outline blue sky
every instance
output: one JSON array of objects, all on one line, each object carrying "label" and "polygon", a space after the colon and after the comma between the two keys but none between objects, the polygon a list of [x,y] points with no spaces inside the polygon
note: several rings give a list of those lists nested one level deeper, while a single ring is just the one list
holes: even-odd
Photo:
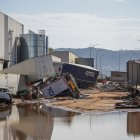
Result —
[{"label": "blue sky", "polygon": [[13,18],[14,18],[25,25],[25,32],[30,29],[36,32],[40,29],[45,29],[46,33],[49,37],[49,46],[53,48],[57,48],[61,47],[68,48],[84,48],[89,46],[89,44],[94,44],[98,43],[101,44],[95,47],[115,50],[124,49],[131,49],[140,48],[140,42],[136,40],[140,39],[140,0],[23,0],[0,0],[0,10]]}]

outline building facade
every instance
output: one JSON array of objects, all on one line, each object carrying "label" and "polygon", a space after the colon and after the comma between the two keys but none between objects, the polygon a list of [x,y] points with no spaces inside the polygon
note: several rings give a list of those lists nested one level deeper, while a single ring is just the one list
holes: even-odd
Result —
[{"label": "building facade", "polygon": [[89,66],[94,67],[94,58],[76,58],[75,61],[76,64],[80,64]]},{"label": "building facade", "polygon": [[75,64],[75,59],[79,57],[69,51],[52,51],[51,54],[60,58],[61,58],[61,60],[62,62],[73,63]]},{"label": "building facade", "polygon": [[127,64],[127,79],[129,84],[136,85],[140,85],[140,60],[130,60],[132,61],[128,61]]},{"label": "building facade", "polygon": [[2,69],[3,68],[5,68],[9,66],[10,65],[16,64],[17,62],[17,50],[19,46],[19,40],[20,34],[23,34],[23,30],[24,28],[23,24],[20,23],[3,13],[1,11],[0,14],[0,24],[1,22],[0,31],[0,59],[4,61],[0,64]]},{"label": "building facade", "polygon": [[[23,24],[22,24],[15,20],[5,14],[1,12],[0,13],[0,70],[4,70],[3,69],[8,67],[17,63],[17,54],[19,46],[19,39],[21,34],[23,34],[24,27]],[[0,74],[0,87],[8,87],[11,91],[15,93],[17,91],[18,87],[19,79],[21,82],[20,77],[20,75],[8,74]]]},{"label": "building facade", "polygon": [[118,82],[127,82],[127,72],[113,71],[111,71],[111,81]]}]

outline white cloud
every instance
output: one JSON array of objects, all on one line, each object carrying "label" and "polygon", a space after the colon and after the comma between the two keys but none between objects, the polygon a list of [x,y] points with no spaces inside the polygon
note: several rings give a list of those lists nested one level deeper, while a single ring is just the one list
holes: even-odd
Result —
[{"label": "white cloud", "polygon": [[119,2],[125,2],[129,0],[109,0],[107,1]]},{"label": "white cloud", "polygon": [[97,47],[116,50],[119,49],[129,49],[138,48],[140,45],[138,41],[136,40],[139,38],[140,28],[140,20],[138,19],[117,19],[101,18],[91,14],[84,14],[70,13],[72,14],[64,13],[59,14],[57,13],[44,13],[42,14],[27,15],[23,14],[11,14],[11,18],[12,17],[16,19],[25,25],[26,29],[30,29],[36,32],[40,29],[45,29],[46,33],[49,37],[49,45],[54,48],[64,47],[67,48],[78,48],[87,47],[91,43],[98,43],[102,45],[97,46]]}]

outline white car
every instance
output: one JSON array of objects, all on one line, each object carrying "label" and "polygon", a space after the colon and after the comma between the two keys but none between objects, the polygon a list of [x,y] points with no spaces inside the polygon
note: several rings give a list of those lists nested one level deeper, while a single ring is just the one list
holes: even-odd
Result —
[{"label": "white car", "polygon": [[11,104],[12,102],[12,98],[11,93],[8,89],[4,88],[0,88],[0,103]]}]

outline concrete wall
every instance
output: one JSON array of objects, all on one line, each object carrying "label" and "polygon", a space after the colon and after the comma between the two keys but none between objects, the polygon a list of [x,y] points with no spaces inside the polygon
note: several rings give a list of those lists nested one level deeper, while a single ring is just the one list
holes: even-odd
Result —
[{"label": "concrete wall", "polygon": [[64,62],[68,62],[69,64],[69,52],[67,51],[52,51],[51,54],[60,58],[61,58],[61,61]]},{"label": "concrete wall", "polygon": [[4,43],[5,45],[4,40],[4,14],[0,12],[0,58],[4,58]]},{"label": "concrete wall", "polygon": [[52,61],[55,62],[61,62],[61,58],[54,56],[52,56]]},{"label": "concrete wall", "polygon": [[79,57],[74,54],[70,52],[69,53],[69,63],[74,63],[75,65],[75,59]]},{"label": "concrete wall", "polygon": [[[11,31],[12,33],[10,43],[11,41],[11,46],[9,42],[10,47],[9,45],[9,47],[11,52],[9,53],[11,54],[10,58],[12,61],[11,65],[16,63],[17,61],[17,48],[19,45],[19,39],[17,38],[19,38],[22,33],[23,35],[23,25],[9,17],[8,18],[8,31]],[[8,56],[8,52],[6,50],[5,52],[5,56],[7,57]],[[7,36],[6,40],[8,38]]]},{"label": "concrete wall", "polygon": [[[11,42],[12,44],[12,39],[11,41],[10,37],[12,34],[10,36],[9,32],[10,33],[8,29],[9,28],[8,25],[8,17],[6,14],[4,17],[4,59],[10,59],[9,55],[10,56],[11,55],[10,50],[11,52],[10,47],[11,44],[12,46]],[[12,33],[12,32],[11,31],[11,33]],[[12,50],[12,47],[11,48]]]}]

